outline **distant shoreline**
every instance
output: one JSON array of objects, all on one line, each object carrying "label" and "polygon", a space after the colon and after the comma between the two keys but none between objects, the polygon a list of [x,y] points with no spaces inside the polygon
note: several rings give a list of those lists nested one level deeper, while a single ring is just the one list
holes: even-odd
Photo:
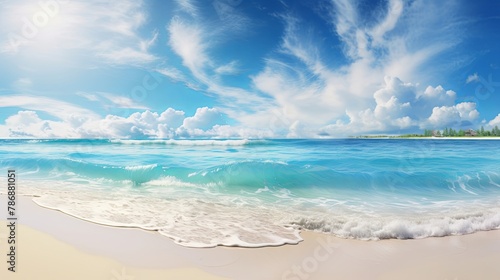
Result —
[{"label": "distant shoreline", "polygon": [[487,136],[483,137],[431,137],[426,136],[418,137],[417,137],[395,136],[353,136],[352,139],[410,139],[414,140],[416,139],[437,140],[500,140],[500,137],[496,136],[497,137],[491,137]]}]

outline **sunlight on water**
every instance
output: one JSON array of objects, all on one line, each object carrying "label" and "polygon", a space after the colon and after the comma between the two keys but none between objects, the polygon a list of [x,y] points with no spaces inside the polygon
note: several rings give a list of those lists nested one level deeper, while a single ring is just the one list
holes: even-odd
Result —
[{"label": "sunlight on water", "polygon": [[296,243],[301,241],[299,230],[312,230],[328,232],[341,237],[358,239],[417,238],[471,233],[475,231],[497,229],[500,223],[500,141],[371,140],[346,139],[342,140],[32,140],[0,140],[1,168],[15,167],[22,179],[21,192],[27,195],[36,195],[35,201],[43,206],[59,210],[83,219],[108,225],[137,227],[157,231],[182,245],[196,247],[208,247],[220,245],[253,247]]}]

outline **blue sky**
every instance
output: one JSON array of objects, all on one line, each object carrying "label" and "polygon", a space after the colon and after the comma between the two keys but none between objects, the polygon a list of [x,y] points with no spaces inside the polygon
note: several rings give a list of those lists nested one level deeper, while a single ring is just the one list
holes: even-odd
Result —
[{"label": "blue sky", "polygon": [[312,1],[190,0],[150,1],[127,0],[117,1],[91,0],[0,0],[0,72],[0,137],[43,138],[207,138],[253,137],[298,138],[337,137],[377,133],[398,134],[446,127],[461,128],[493,127],[500,124],[500,1],[465,1],[399,0],[377,1],[326,0]]}]

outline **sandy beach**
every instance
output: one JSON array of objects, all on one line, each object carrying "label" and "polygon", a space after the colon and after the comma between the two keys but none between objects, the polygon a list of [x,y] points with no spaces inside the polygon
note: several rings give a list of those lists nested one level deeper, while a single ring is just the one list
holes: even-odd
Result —
[{"label": "sandy beach", "polygon": [[[500,231],[481,232],[470,235],[414,240],[404,240],[362,241],[341,239],[319,233],[303,232],[304,241],[296,245],[248,249],[223,247],[199,249],[183,247],[156,233],[143,230],[102,226],[77,219],[57,211],[39,207],[28,197],[18,197],[17,256],[16,273],[8,271],[6,261],[0,266],[1,279],[104,279],[108,280],[157,279],[351,279],[497,279],[500,274],[498,259],[500,252]],[[3,226],[0,231],[0,252],[6,256],[8,228]]]}]

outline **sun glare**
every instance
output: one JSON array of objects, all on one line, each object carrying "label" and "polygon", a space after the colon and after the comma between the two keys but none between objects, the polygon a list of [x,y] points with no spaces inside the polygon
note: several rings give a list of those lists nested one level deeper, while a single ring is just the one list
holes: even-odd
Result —
[{"label": "sun glare", "polygon": [[17,5],[11,7],[12,10],[11,17],[8,21],[14,24],[10,25],[15,27],[11,35],[11,44],[16,47],[21,45],[41,51],[53,51],[63,44],[67,36],[71,26],[70,16],[67,12],[69,3],[65,1],[46,0],[48,1],[31,1],[27,3]]}]

